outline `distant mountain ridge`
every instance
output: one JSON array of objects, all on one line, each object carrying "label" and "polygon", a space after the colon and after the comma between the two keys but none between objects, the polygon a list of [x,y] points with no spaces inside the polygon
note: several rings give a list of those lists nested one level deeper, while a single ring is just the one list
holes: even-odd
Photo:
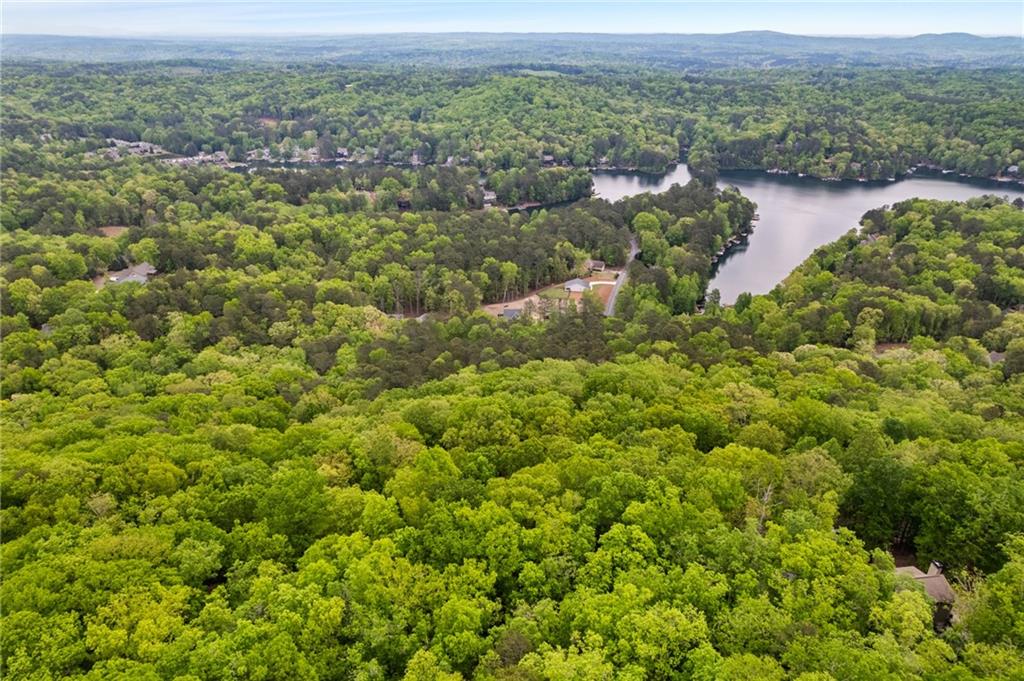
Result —
[{"label": "distant mountain ridge", "polygon": [[771,67],[804,66],[954,66],[974,68],[1024,66],[1024,41],[1016,37],[985,37],[964,33],[928,34],[906,37],[829,37],[796,35],[767,31],[748,31],[724,34],[464,33],[416,33],[255,37],[136,38],[39,35],[4,35],[2,54],[5,60],[108,62],[214,59],[275,62],[386,63],[444,66],[491,66],[522,62],[561,64],[639,65],[662,68]]}]

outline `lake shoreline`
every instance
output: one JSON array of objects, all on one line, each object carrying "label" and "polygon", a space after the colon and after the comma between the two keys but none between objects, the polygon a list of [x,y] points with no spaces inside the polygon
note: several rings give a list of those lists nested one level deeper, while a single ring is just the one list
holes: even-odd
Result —
[{"label": "lake shoreline", "polygon": [[[1024,177],[1012,178],[996,176],[977,176],[930,164],[916,164],[908,172],[884,179],[822,177],[812,174],[776,168],[755,168],[727,167],[719,168],[719,173],[751,172],[784,177],[814,180],[827,183],[853,183],[862,184],[899,182],[919,175],[926,176],[955,176],[953,179],[990,182],[996,185],[1016,185],[1024,187]],[[217,163],[211,161],[199,162],[241,172],[252,172],[259,169],[350,168],[381,166],[411,169],[430,167],[477,168],[473,164],[415,163],[404,161],[329,159],[325,160],[291,160]],[[585,170],[593,174],[626,172],[656,178],[665,176],[681,165],[688,169],[688,162],[681,160],[667,166],[665,170],[659,171],[632,166],[610,166],[606,165],[586,166],[541,164],[545,167],[562,167],[568,170]],[[176,161],[187,160],[183,157],[172,157]],[[165,162],[173,159],[157,159]],[[485,172],[480,170],[481,176],[486,176]]]},{"label": "lake shoreline", "polygon": [[885,179],[850,178],[822,177],[772,169],[724,168],[720,169],[720,179],[722,174],[747,173],[762,174],[776,177],[810,181],[833,185],[852,185],[885,186],[917,178],[934,178],[960,182],[975,182],[990,185],[994,189],[1001,187],[1024,188],[1024,178],[1015,179],[1011,178],[988,177],[959,173],[953,170],[923,166],[916,166],[906,173]]},{"label": "lake shoreline", "polygon": [[[722,303],[728,305],[742,292],[767,293],[819,247],[831,242],[859,226],[862,216],[870,210],[912,198],[962,201],[972,197],[990,195],[1024,198],[1024,185],[967,177],[925,169],[892,181],[824,181],[817,178],[775,174],[759,170],[722,170],[718,180],[719,188],[734,186],[756,205],[760,219],[750,234],[726,246],[710,266],[707,291],[719,288]],[[669,173],[658,176],[638,173],[607,171],[593,174],[595,195],[612,202],[645,192],[660,193],[674,184],[686,184],[691,177],[685,164],[677,164]]]}]

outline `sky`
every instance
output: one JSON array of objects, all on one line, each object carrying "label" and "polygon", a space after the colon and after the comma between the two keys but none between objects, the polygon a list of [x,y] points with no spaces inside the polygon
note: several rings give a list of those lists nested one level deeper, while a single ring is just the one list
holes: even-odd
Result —
[{"label": "sky", "polygon": [[405,0],[366,1],[334,0],[285,2],[280,0],[252,2],[220,0],[210,2],[149,0],[92,2],[73,0],[3,0],[0,6],[3,34],[30,33],[131,37],[160,36],[204,36],[473,31],[506,32],[703,33],[720,33],[745,30],[771,30],[804,35],[912,35],[924,33],[963,32],[985,35],[1024,36],[1024,0],[984,0],[968,1],[808,0],[789,2],[730,0],[723,2],[695,2],[687,0],[643,0],[635,3],[618,0],[523,1],[461,0],[444,2]]}]

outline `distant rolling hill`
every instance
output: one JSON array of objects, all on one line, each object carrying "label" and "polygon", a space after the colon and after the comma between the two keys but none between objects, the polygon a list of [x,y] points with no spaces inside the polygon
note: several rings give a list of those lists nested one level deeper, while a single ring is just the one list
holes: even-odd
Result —
[{"label": "distant rolling hill", "polygon": [[930,34],[907,37],[824,37],[791,35],[764,30],[723,34],[658,34],[640,35],[556,33],[454,33],[272,37],[144,39],[116,37],[81,37],[42,35],[8,35],[3,38],[3,59],[104,62],[197,59],[217,59],[276,62],[388,63],[455,66],[501,65],[519,63],[563,65],[639,65],[663,68],[773,67],[800,66],[869,66],[890,67],[953,66],[975,68],[1024,66],[1024,51],[1020,37],[982,37],[964,33]]}]

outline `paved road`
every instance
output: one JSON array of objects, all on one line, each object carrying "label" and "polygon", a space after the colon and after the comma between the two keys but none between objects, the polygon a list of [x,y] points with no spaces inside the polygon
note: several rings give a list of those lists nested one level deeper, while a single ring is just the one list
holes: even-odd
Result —
[{"label": "paved road", "polygon": [[621,289],[625,284],[628,277],[628,269],[629,265],[640,251],[636,237],[632,237],[630,241],[630,253],[625,266],[621,274],[617,279],[606,306],[604,314],[607,316],[613,316],[618,295]]}]

